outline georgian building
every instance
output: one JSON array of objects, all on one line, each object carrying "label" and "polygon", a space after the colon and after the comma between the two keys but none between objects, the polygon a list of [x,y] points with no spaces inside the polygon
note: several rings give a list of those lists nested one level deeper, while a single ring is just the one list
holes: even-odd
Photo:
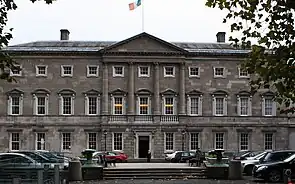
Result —
[{"label": "georgian building", "polygon": [[26,149],[27,150],[48,150],[64,152],[79,156],[82,149],[89,148],[100,150],[120,150],[128,154],[130,158],[144,158],[148,150],[151,150],[153,158],[162,158],[165,151],[182,150],[194,150],[199,147],[203,150],[218,148],[237,151],[246,150],[287,149],[295,148],[291,140],[295,138],[293,127],[295,122],[292,117],[282,116],[278,113],[276,104],[273,100],[274,91],[262,90],[255,94],[250,94],[248,82],[250,77],[247,72],[241,70],[239,64],[245,58],[248,51],[235,49],[225,42],[225,33],[219,31],[216,43],[171,43],[145,33],[140,34],[119,42],[83,41],[70,41],[68,30],[61,30],[61,39],[57,41],[40,41],[10,46],[4,49],[15,59],[22,70],[18,71],[10,71],[10,75],[15,77],[18,83],[8,83],[1,80],[0,112],[1,142],[0,147],[1,151]]}]

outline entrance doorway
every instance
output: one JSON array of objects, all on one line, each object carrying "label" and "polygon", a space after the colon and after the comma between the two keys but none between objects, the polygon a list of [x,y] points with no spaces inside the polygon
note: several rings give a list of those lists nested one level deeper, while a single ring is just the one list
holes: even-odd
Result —
[{"label": "entrance doorway", "polygon": [[150,150],[149,145],[149,136],[139,136],[138,139],[138,154],[139,158],[147,158],[147,155],[149,148]]}]

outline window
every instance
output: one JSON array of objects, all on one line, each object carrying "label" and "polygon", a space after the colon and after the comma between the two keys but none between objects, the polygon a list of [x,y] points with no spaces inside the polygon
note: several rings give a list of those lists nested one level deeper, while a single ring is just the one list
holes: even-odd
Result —
[{"label": "window", "polygon": [[146,115],[150,114],[150,105],[149,101],[150,101],[149,97],[138,97],[138,114],[141,115]]},{"label": "window", "polygon": [[22,66],[20,65],[14,65],[14,66],[10,71],[10,76],[22,76]]},{"label": "window", "polygon": [[165,150],[168,151],[173,151],[174,149],[174,133],[165,133]]},{"label": "window", "polygon": [[99,73],[99,67],[98,66],[88,65],[87,68],[87,77],[98,77]]},{"label": "window", "polygon": [[189,96],[188,103],[188,114],[193,116],[197,116],[202,115],[202,106],[201,102],[202,104],[201,96],[191,96],[190,98]]},{"label": "window", "polygon": [[22,115],[22,106],[23,100],[22,95],[11,95],[13,96],[9,96],[9,105],[8,114],[11,115]]},{"label": "window", "polygon": [[227,115],[227,105],[226,96],[213,96],[213,115],[218,116],[222,116]]},{"label": "window", "polygon": [[123,109],[124,105],[124,97],[113,97],[113,115],[122,115],[126,112],[124,112],[124,107]]},{"label": "window", "polygon": [[124,77],[124,67],[122,66],[113,66],[113,77]]},{"label": "window", "polygon": [[273,114],[273,99],[269,98],[265,98],[264,101],[264,108],[263,106],[264,110],[264,116],[272,116]]},{"label": "window", "polygon": [[164,115],[174,115],[174,97],[165,97],[164,100]]},{"label": "window", "polygon": [[165,67],[164,68],[164,77],[174,77],[175,75],[175,67],[171,66],[167,66]]},{"label": "window", "polygon": [[224,133],[215,133],[215,149],[224,149]]},{"label": "window", "polygon": [[199,147],[199,133],[191,133],[190,136],[190,150],[194,150],[193,151],[198,149]]},{"label": "window", "polygon": [[36,68],[36,76],[47,76],[47,66],[43,65],[37,65]]},{"label": "window", "polygon": [[71,149],[71,133],[62,133],[62,151],[70,151]]},{"label": "window", "polygon": [[61,96],[61,115],[73,115],[73,97],[71,96]]},{"label": "window", "polygon": [[237,111],[238,115],[243,116],[247,116],[252,115],[252,110],[251,97],[249,96],[239,96],[238,94],[237,98],[238,102],[237,103]]},{"label": "window", "polygon": [[267,150],[273,150],[274,148],[273,144],[274,146],[273,137],[273,133],[265,133],[264,136],[264,149]]},{"label": "window", "polygon": [[200,73],[199,68],[200,67],[189,67],[189,77],[199,77],[200,76],[199,71]]},{"label": "window", "polygon": [[73,66],[69,65],[65,65],[61,66],[61,76],[73,76]]},{"label": "window", "polygon": [[248,72],[240,68],[238,68],[239,76],[239,78],[249,78],[250,77]]},{"label": "window", "polygon": [[241,133],[240,136],[240,151],[245,151],[249,150],[249,134],[247,133]]},{"label": "window", "polygon": [[35,115],[47,115],[48,113],[48,97],[46,96],[38,96],[34,95],[34,108],[35,106],[34,111],[35,109],[34,114]]},{"label": "window", "polygon": [[88,133],[88,149],[92,149],[96,150],[97,148],[97,133]]},{"label": "window", "polygon": [[222,78],[225,77],[225,68],[221,67],[215,67],[214,70],[214,76],[215,78],[222,77]]},{"label": "window", "polygon": [[10,150],[12,151],[16,151],[20,150],[20,133],[11,133],[10,136]]},{"label": "window", "polygon": [[139,75],[138,73],[139,77],[149,77],[150,75],[150,68],[147,66],[140,66],[139,69]]},{"label": "window", "polygon": [[36,150],[45,150],[46,149],[45,142],[45,133],[37,133],[36,136]]},{"label": "window", "polygon": [[123,149],[123,134],[121,133],[113,133],[113,150],[116,151],[122,151]]},{"label": "window", "polygon": [[96,96],[86,96],[86,115],[97,115],[100,113],[98,112],[99,106],[99,98]]}]

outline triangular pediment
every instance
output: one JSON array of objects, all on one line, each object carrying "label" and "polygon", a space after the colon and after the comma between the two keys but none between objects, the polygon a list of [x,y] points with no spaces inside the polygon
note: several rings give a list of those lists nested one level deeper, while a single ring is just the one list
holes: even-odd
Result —
[{"label": "triangular pediment", "polygon": [[122,91],[124,90],[117,88],[119,89],[116,89],[110,92],[109,94],[112,95],[121,95],[126,96],[128,93],[126,91]]},{"label": "triangular pediment", "polygon": [[84,92],[83,94],[88,95],[100,95],[101,94],[98,90],[92,89],[89,90]]},{"label": "triangular pediment", "polygon": [[16,89],[13,89],[9,91],[6,92],[7,95],[13,95],[16,94],[14,95],[24,94],[24,92],[20,90],[15,88]]},{"label": "triangular pediment", "polygon": [[178,95],[176,91],[175,93],[175,91],[171,89],[168,89],[160,93],[160,95],[165,95],[163,96],[168,95]]},{"label": "triangular pediment", "polygon": [[144,32],[142,33],[137,35],[109,46],[109,47],[105,48],[104,52],[138,52],[157,53],[172,53],[183,54],[187,52],[187,51],[175,45],[156,37]]}]

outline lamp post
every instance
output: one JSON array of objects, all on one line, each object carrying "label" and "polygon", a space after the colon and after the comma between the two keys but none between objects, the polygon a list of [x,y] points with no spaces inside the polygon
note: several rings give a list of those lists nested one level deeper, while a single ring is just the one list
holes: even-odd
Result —
[{"label": "lamp post", "polygon": [[104,130],[104,134],[105,144],[105,152],[107,147],[107,142],[106,138],[107,134],[107,130]]},{"label": "lamp post", "polygon": [[185,136],[184,138],[186,132],[184,131],[186,130],[182,130],[182,151],[184,151],[184,140]]}]

